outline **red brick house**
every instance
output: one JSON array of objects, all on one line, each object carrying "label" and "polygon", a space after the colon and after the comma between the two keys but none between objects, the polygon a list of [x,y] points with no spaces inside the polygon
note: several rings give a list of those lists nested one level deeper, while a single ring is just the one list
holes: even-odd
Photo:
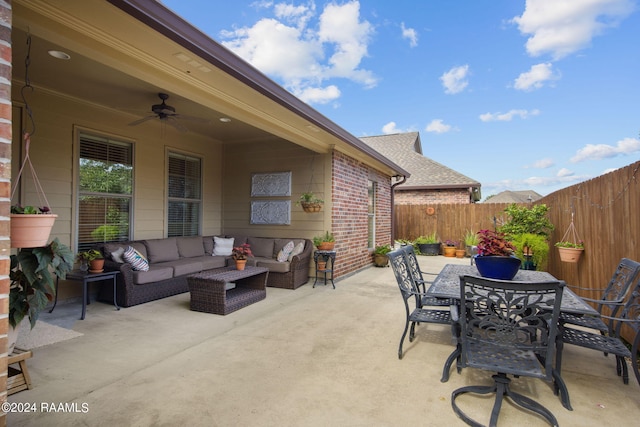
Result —
[{"label": "red brick house", "polygon": [[365,137],[360,137],[362,141],[410,172],[411,176],[404,182],[395,187],[394,198],[394,204],[474,203],[480,200],[480,183],[423,155],[419,132],[409,132],[405,133]]}]

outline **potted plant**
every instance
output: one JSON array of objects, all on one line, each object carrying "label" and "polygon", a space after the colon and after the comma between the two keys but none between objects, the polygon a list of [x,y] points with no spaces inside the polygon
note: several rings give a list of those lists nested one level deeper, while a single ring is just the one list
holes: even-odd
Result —
[{"label": "potted plant", "polygon": [[414,243],[418,248],[419,252],[424,255],[428,255],[432,256],[434,255],[438,255],[440,251],[440,242],[436,232],[434,232],[428,235],[424,235],[417,237]]},{"label": "potted plant", "polygon": [[549,245],[547,240],[543,235],[528,233],[523,233],[511,236],[511,243],[516,247],[515,255],[522,260],[522,268],[526,270],[535,270],[544,271],[546,268],[549,250]]},{"label": "potted plant", "polygon": [[314,237],[313,240],[314,246],[316,246],[318,250],[322,250],[327,251],[333,250],[335,246],[335,239],[332,233],[327,230],[324,234]]},{"label": "potted plant", "polygon": [[477,252],[478,236],[476,232],[472,230],[467,230],[464,236],[464,241],[466,254],[469,258]]},{"label": "potted plant", "polygon": [[233,248],[231,257],[235,260],[236,268],[238,270],[244,270],[247,262],[248,257],[252,257],[253,255],[250,248],[250,244],[245,243]]},{"label": "potted plant", "polygon": [[45,206],[38,208],[31,206],[12,205],[11,210],[10,233],[11,247],[16,248],[28,248],[41,247],[46,245],[49,239],[50,233],[57,215],[51,213],[49,207]]},{"label": "potted plant", "polygon": [[455,257],[456,255],[456,251],[458,243],[457,241],[448,239],[443,242],[443,253],[445,257]]},{"label": "potted plant", "polygon": [[511,280],[516,275],[521,263],[519,259],[514,256],[515,247],[508,241],[503,233],[490,230],[480,230],[478,233],[478,253],[475,257],[475,263],[481,276],[489,278],[505,280]]},{"label": "potted plant", "polygon": [[[55,296],[55,288],[54,275],[62,280],[73,267],[73,254],[69,247],[59,242],[57,238],[46,246],[20,249],[17,253],[10,256],[10,267],[9,322],[10,346],[16,342],[18,325],[27,316],[33,329],[40,313]],[[13,350],[12,346],[9,353]]]},{"label": "potted plant", "polygon": [[577,242],[564,241],[556,242],[555,245],[558,249],[561,261],[566,262],[577,263],[584,250],[584,244],[581,240]]},{"label": "potted plant", "polygon": [[76,258],[81,264],[81,270],[84,270],[82,265],[88,265],[89,272],[96,273],[104,271],[104,258],[101,252],[95,249],[90,249],[90,250],[78,253]]},{"label": "potted plant", "polygon": [[318,212],[321,210],[324,200],[316,197],[313,192],[304,192],[300,197],[297,204],[302,206],[303,210],[310,213],[314,212]]},{"label": "potted plant", "polygon": [[391,252],[391,248],[388,244],[386,245],[379,245],[374,248],[373,255],[374,263],[376,267],[384,267],[388,265],[389,260],[387,256],[388,253]]}]

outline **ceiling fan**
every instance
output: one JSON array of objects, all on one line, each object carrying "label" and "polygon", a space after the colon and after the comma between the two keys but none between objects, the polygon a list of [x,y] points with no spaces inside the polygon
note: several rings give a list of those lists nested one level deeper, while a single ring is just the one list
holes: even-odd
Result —
[{"label": "ceiling fan", "polygon": [[157,93],[162,102],[159,104],[155,104],[151,106],[151,115],[142,118],[128,124],[130,126],[135,126],[152,119],[158,119],[163,123],[165,123],[173,127],[182,132],[186,132],[189,130],[179,121],[184,120],[188,120],[203,123],[208,123],[209,120],[197,117],[189,116],[176,113],[176,109],[172,106],[166,104],[166,100],[170,97],[165,93]]}]

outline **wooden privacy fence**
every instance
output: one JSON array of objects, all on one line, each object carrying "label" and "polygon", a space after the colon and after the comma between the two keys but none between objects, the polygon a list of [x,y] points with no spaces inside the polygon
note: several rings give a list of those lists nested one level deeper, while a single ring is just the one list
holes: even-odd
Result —
[{"label": "wooden privacy fence", "polygon": [[[640,160],[628,166],[598,177],[552,193],[534,204],[546,204],[549,208],[548,216],[555,229],[550,238],[551,249],[549,253],[548,271],[557,278],[565,281],[579,295],[590,298],[599,298],[621,259],[625,257],[640,262]],[[395,205],[395,221],[394,238],[412,240],[419,236],[436,232],[441,240],[462,240],[466,230],[493,229],[495,222],[499,226],[507,217],[504,211],[508,204],[480,203],[476,204]],[[553,243],[562,239],[572,220],[579,236],[584,241],[585,251],[577,264],[561,262]],[[578,290],[577,287],[597,289],[593,291]],[[628,330],[624,337],[630,339]]]}]

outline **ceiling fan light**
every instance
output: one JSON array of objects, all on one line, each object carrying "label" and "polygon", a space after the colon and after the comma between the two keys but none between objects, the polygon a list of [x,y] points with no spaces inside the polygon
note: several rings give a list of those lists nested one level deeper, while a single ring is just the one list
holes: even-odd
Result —
[{"label": "ceiling fan light", "polygon": [[227,117],[221,117],[219,120],[220,122],[227,123],[231,122],[231,119]]}]

